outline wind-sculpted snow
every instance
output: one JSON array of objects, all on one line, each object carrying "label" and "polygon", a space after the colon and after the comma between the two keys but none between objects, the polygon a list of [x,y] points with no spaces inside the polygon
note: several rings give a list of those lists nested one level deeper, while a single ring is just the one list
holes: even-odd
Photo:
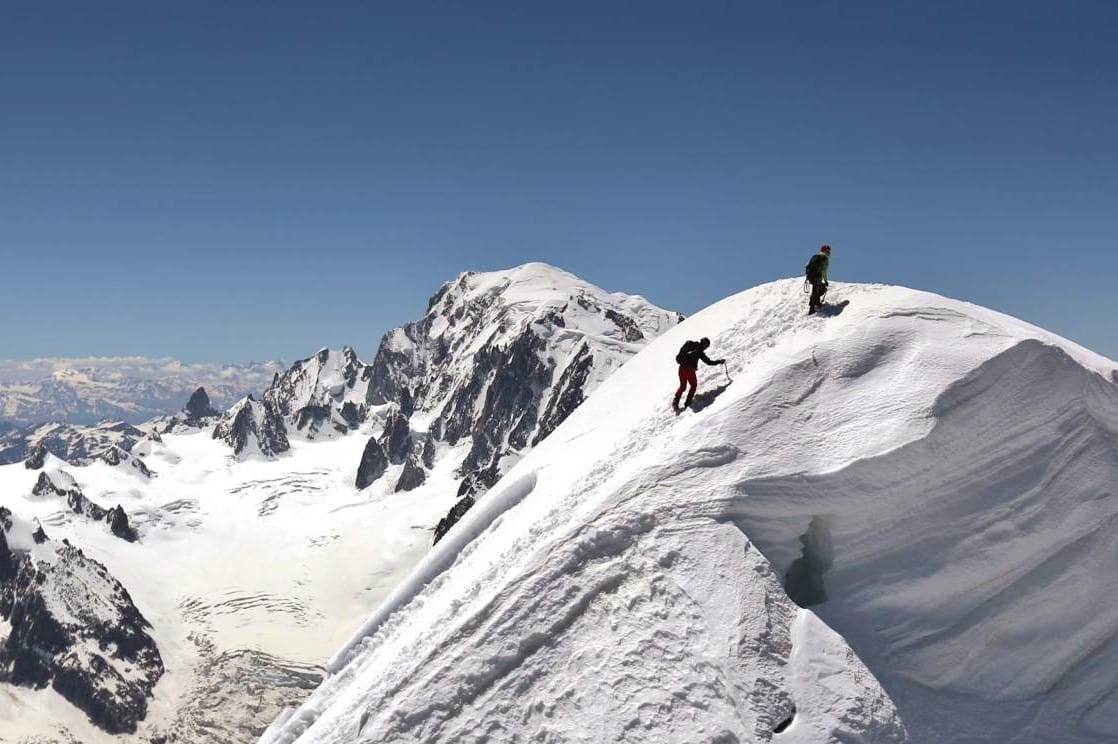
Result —
[{"label": "wind-sculpted snow", "polygon": [[[621,368],[515,467],[445,537],[401,589],[337,655],[319,691],[272,726],[263,742],[452,741],[1106,742],[1118,737],[1118,596],[1106,589],[1117,557],[1118,399],[1111,362],[1036,328],[983,308],[897,287],[834,285],[832,294],[851,303],[828,317],[807,317],[799,280],[784,280],[727,298],[671,330]],[[676,416],[667,405],[675,385],[673,355],[684,339],[710,336],[713,355],[729,358],[728,369],[702,368],[695,409]],[[534,487],[495,518],[485,501],[527,478]]]},{"label": "wind-sculpted snow", "polygon": [[[827,601],[817,607],[818,614],[844,635],[890,688],[906,691],[902,711],[911,726],[918,720],[939,730],[945,740],[955,740],[973,728],[995,726],[987,711],[961,709],[948,721],[937,720],[959,694],[1003,712],[1005,739],[1074,741],[1095,734],[1102,740],[1118,737],[1117,676],[1104,670],[1118,662],[1118,619],[1114,598],[1106,591],[1118,558],[1118,502],[1114,491],[1118,469],[1118,393],[1113,384],[1078,364],[1061,348],[1028,339],[995,356],[939,395],[931,410],[935,425],[926,437],[879,456],[860,460],[835,472],[808,476],[748,479],[737,485],[743,497],[734,518],[782,572],[789,572],[797,539],[809,521],[825,534],[833,555],[820,581]],[[756,412],[768,407],[761,396],[750,402]]]}]

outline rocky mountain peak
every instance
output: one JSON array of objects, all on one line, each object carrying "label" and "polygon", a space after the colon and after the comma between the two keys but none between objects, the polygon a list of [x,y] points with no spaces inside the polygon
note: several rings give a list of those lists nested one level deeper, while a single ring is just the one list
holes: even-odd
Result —
[{"label": "rocky mountain peak", "polygon": [[204,387],[200,386],[192,393],[183,410],[187,417],[191,419],[200,419],[207,418],[219,415],[219,412],[212,407],[210,399]]},{"label": "rocky mountain peak", "polygon": [[111,509],[105,509],[86,497],[74,478],[67,471],[57,470],[44,470],[40,474],[31,494],[38,497],[57,496],[65,499],[70,511],[94,521],[106,523],[114,535],[129,542],[134,542],[139,538],[136,532],[131,526],[124,510],[119,504]]},{"label": "rocky mountain peak", "polygon": [[365,402],[369,408],[392,405],[379,444],[392,464],[407,463],[407,473],[397,485],[414,487],[430,458],[421,453],[409,459],[413,437],[406,422],[418,413],[423,417],[422,445],[433,452],[432,441],[454,445],[466,439],[471,445],[459,468],[463,494],[484,492],[520,453],[546,437],[605,378],[652,339],[676,325],[682,316],[653,306],[641,297],[608,292],[557,268],[541,263],[531,263],[504,271],[463,273],[438,289],[421,319],[386,333],[369,368]]},{"label": "rocky mountain peak", "polygon": [[338,350],[323,348],[310,357],[297,361],[282,374],[278,375],[263,396],[295,431],[309,438],[344,434],[356,427],[366,414],[365,399],[370,370],[358,357],[351,347],[346,346]]},{"label": "rocky mountain peak", "polygon": [[232,448],[235,456],[242,458],[254,454],[272,456],[287,451],[290,447],[283,418],[270,400],[257,401],[250,395],[236,404],[222,415],[213,431],[213,438],[222,440]]},{"label": "rocky mountain peak", "polygon": [[135,732],[137,723],[146,717],[149,698],[164,669],[160,653],[149,633],[151,626],[135,606],[125,588],[98,562],[67,542],[54,543],[31,523],[16,519],[9,510],[0,507],[0,619],[10,622],[10,631],[0,646],[0,677],[9,683],[36,688],[51,687],[87,715],[92,723],[112,734]]}]

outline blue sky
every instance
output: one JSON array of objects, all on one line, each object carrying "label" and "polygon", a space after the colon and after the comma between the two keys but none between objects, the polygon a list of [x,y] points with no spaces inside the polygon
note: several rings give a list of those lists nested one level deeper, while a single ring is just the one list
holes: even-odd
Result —
[{"label": "blue sky", "polygon": [[689,314],[732,292],[796,273],[821,241],[834,245],[833,280],[900,283],[983,304],[1040,324],[1115,358],[1112,280],[1118,224],[1118,51],[1118,4],[1105,2],[995,3],[947,2],[192,2],[5,3],[0,38],[0,358],[136,354],[199,361],[289,360],[347,342],[370,358],[384,330],[420,316],[431,293],[462,270],[504,268],[533,259],[553,263],[611,290],[637,293]]}]

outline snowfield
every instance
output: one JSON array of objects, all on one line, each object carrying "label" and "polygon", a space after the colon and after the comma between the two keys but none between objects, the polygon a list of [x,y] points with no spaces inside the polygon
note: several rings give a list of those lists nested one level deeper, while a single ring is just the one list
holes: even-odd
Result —
[{"label": "snowfield", "polygon": [[[830,299],[850,301],[825,317],[808,317],[800,280],[780,280],[727,298],[671,329],[617,371],[548,438],[523,458],[450,532],[329,662],[327,678],[300,708],[286,712],[264,735],[262,742],[544,741],[549,742],[1103,742],[1118,739],[1118,426],[1118,365],[1031,325],[973,305],[899,287],[836,284]],[[694,409],[677,416],[668,405],[676,384],[674,354],[685,338],[711,337],[710,356],[728,358],[727,370],[702,366]]]},{"label": "snowfield", "polygon": [[432,528],[454,502],[457,480],[451,472],[453,454],[425,485],[409,493],[392,494],[388,477],[357,493],[352,477],[368,434],[320,442],[293,441],[290,454],[270,461],[258,456],[240,461],[207,430],[192,434],[167,434],[162,444],[146,440],[136,447],[156,476],[150,480],[100,461],[85,467],[71,467],[52,457],[49,466],[69,474],[90,500],[107,508],[121,504],[141,534],[140,542],[130,544],[108,533],[108,525],[71,513],[62,497],[30,495],[40,472],[16,464],[0,467],[0,503],[14,510],[22,548],[37,518],[52,539],[68,538],[120,580],[148,621],[166,665],[146,719],[135,736],[113,736],[97,729],[53,691],[3,686],[0,692],[0,742],[19,742],[28,737],[95,742],[151,741],[154,736],[176,734],[180,741],[251,741],[287,701],[297,700],[321,678],[322,663],[430,548]]}]

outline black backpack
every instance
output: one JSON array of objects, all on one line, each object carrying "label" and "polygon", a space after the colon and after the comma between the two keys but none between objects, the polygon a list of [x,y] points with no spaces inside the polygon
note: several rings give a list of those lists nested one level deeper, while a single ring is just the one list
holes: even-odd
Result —
[{"label": "black backpack", "polygon": [[691,340],[687,340],[681,347],[675,358],[677,364],[682,364],[688,356],[690,356],[699,345],[699,342]]},{"label": "black backpack", "polygon": [[826,258],[821,252],[813,255],[805,267],[805,274],[808,281],[814,282],[821,278],[822,265]]}]

